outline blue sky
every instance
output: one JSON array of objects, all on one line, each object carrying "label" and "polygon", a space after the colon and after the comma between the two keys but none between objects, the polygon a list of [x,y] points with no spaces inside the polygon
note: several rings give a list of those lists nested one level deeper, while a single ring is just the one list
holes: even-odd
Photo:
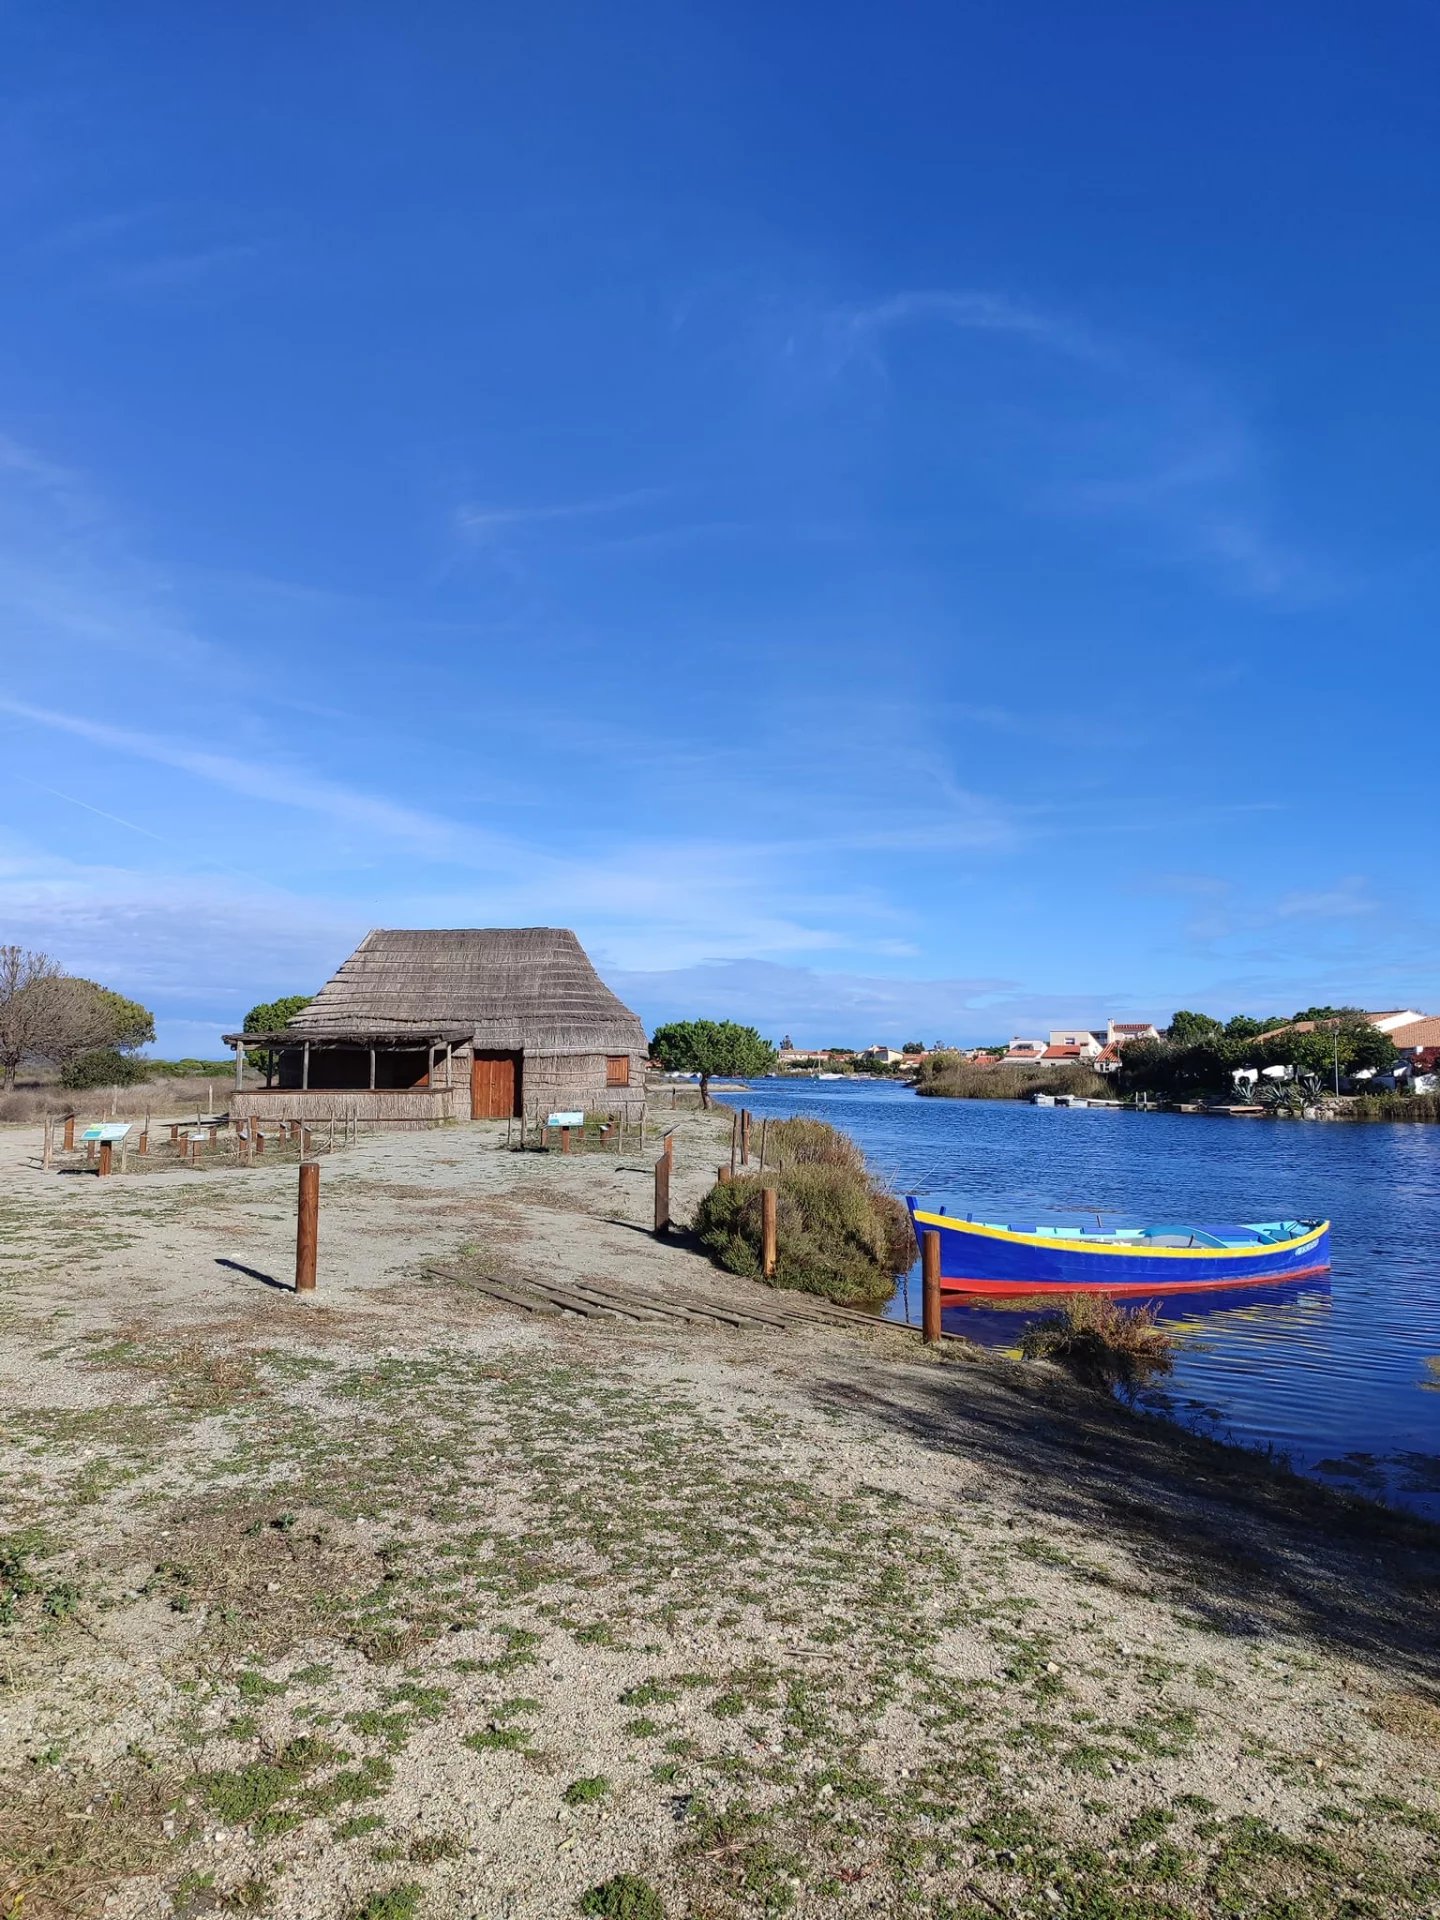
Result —
[{"label": "blue sky", "polygon": [[1428,6],[665,6],[113,8],[18,3],[0,33],[0,930],[155,1006],[164,1052],[207,1052],[255,999],[316,987],[370,925],[570,924],[644,1019],[719,1012],[807,1042],[998,1039],[1046,1022],[1305,1004],[1440,1005],[1435,749],[1440,131],[1432,100],[1440,31]]}]

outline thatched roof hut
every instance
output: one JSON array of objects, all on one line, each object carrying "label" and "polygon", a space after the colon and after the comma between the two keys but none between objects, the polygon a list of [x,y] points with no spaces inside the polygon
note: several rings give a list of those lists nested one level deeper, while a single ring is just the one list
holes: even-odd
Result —
[{"label": "thatched roof hut", "polygon": [[375,1100],[389,1093],[452,1093],[469,1082],[469,1103],[449,1102],[446,1117],[486,1116],[556,1106],[627,1105],[640,1095],[647,1042],[641,1022],[602,982],[573,932],[554,928],[373,930],[303,1011],[277,1034],[226,1035],[232,1045],[276,1049],[280,1085],[272,1091],[307,1094],[361,1087]]},{"label": "thatched roof hut", "polygon": [[573,931],[553,928],[482,929],[371,931],[310,1004],[288,1024],[298,1038],[412,1032],[420,1039],[445,1030],[462,1030],[482,1049],[520,1050],[535,1056],[645,1051],[646,1039],[640,1020],[603,984]]}]

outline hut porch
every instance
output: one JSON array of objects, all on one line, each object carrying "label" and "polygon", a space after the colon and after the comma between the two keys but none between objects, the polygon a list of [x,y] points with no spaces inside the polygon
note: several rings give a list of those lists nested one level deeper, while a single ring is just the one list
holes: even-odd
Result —
[{"label": "hut porch", "polygon": [[[236,1051],[236,1082],[229,1109],[237,1118],[326,1120],[347,1118],[416,1126],[471,1117],[470,1034],[454,1030],[426,1036],[414,1033],[342,1033],[299,1037],[292,1028],[271,1032],[227,1034],[224,1041]],[[266,1055],[266,1086],[246,1088],[242,1082],[246,1053]]]}]

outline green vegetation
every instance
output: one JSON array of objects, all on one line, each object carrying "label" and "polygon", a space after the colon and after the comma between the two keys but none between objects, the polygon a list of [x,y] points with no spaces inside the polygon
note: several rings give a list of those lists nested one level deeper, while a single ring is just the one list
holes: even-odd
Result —
[{"label": "green vegetation", "polygon": [[422,1890],[418,1883],[407,1883],[369,1894],[360,1905],[352,1909],[348,1920],[414,1920]]},{"label": "green vegetation", "polygon": [[61,1086],[71,1090],[91,1090],[102,1087],[116,1087],[137,1084],[149,1078],[152,1071],[147,1062],[124,1055],[116,1047],[91,1049],[66,1062],[59,1076]]},{"label": "green vegetation", "polygon": [[664,1904],[659,1894],[646,1880],[630,1874],[620,1874],[586,1892],[578,1904],[582,1915],[603,1916],[605,1920],[665,1920]]},{"label": "green vegetation", "polygon": [[[1342,1078],[1362,1069],[1385,1070],[1397,1057],[1394,1041],[1371,1025],[1359,1009],[1326,1007],[1301,1010],[1288,1022],[1264,1022],[1241,1014],[1224,1023],[1198,1012],[1178,1012],[1159,1041],[1135,1040],[1123,1048],[1117,1080],[1122,1093],[1181,1100],[1234,1096],[1233,1072],[1239,1068],[1290,1067],[1297,1076],[1312,1076],[1321,1091],[1332,1089],[1337,1069]],[[1311,1023],[1306,1031],[1296,1031],[1300,1023]]]},{"label": "green vegetation", "polygon": [[1021,1339],[1021,1352],[1028,1358],[1054,1360],[1089,1385],[1131,1387],[1156,1374],[1172,1371],[1174,1363],[1174,1341],[1159,1320],[1157,1310],[1147,1306],[1123,1307],[1105,1295],[1077,1293],[1027,1325]]},{"label": "green vegetation", "polygon": [[576,1779],[566,1787],[562,1796],[564,1803],[571,1806],[594,1804],[606,1798],[610,1791],[610,1782],[606,1776],[598,1775]]},{"label": "green vegetation", "polygon": [[709,1106],[709,1081],[713,1075],[750,1077],[768,1074],[776,1064],[776,1049],[754,1029],[734,1022],[702,1020],[669,1023],[656,1031],[650,1043],[651,1056],[668,1071],[698,1074],[702,1106]]},{"label": "green vegetation", "polygon": [[842,1304],[878,1304],[888,1298],[896,1278],[909,1267],[915,1256],[914,1236],[903,1204],[870,1177],[862,1152],[846,1135],[820,1121],[797,1119],[769,1124],[766,1155],[774,1160],[763,1175],[717,1184],[700,1204],[695,1221],[698,1238],[718,1264],[733,1272],[759,1277],[762,1266],[762,1189],[770,1186],[777,1194],[777,1262],[774,1285],[815,1293]]},{"label": "green vegetation", "polygon": [[[275,1031],[286,1026],[291,1019],[312,1003],[313,995],[288,995],[267,1003],[258,1003],[247,1012],[242,1023],[242,1030],[247,1033]],[[272,1070],[274,1055],[266,1050],[254,1050],[246,1053],[247,1064],[259,1071]]]}]

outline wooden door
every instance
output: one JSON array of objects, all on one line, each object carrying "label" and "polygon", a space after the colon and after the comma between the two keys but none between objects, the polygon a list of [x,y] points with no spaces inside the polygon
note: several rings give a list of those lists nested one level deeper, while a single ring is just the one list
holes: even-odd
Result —
[{"label": "wooden door", "polygon": [[471,1074],[472,1118],[497,1118],[519,1115],[521,1086],[520,1056],[513,1052],[476,1053],[472,1059]]}]

